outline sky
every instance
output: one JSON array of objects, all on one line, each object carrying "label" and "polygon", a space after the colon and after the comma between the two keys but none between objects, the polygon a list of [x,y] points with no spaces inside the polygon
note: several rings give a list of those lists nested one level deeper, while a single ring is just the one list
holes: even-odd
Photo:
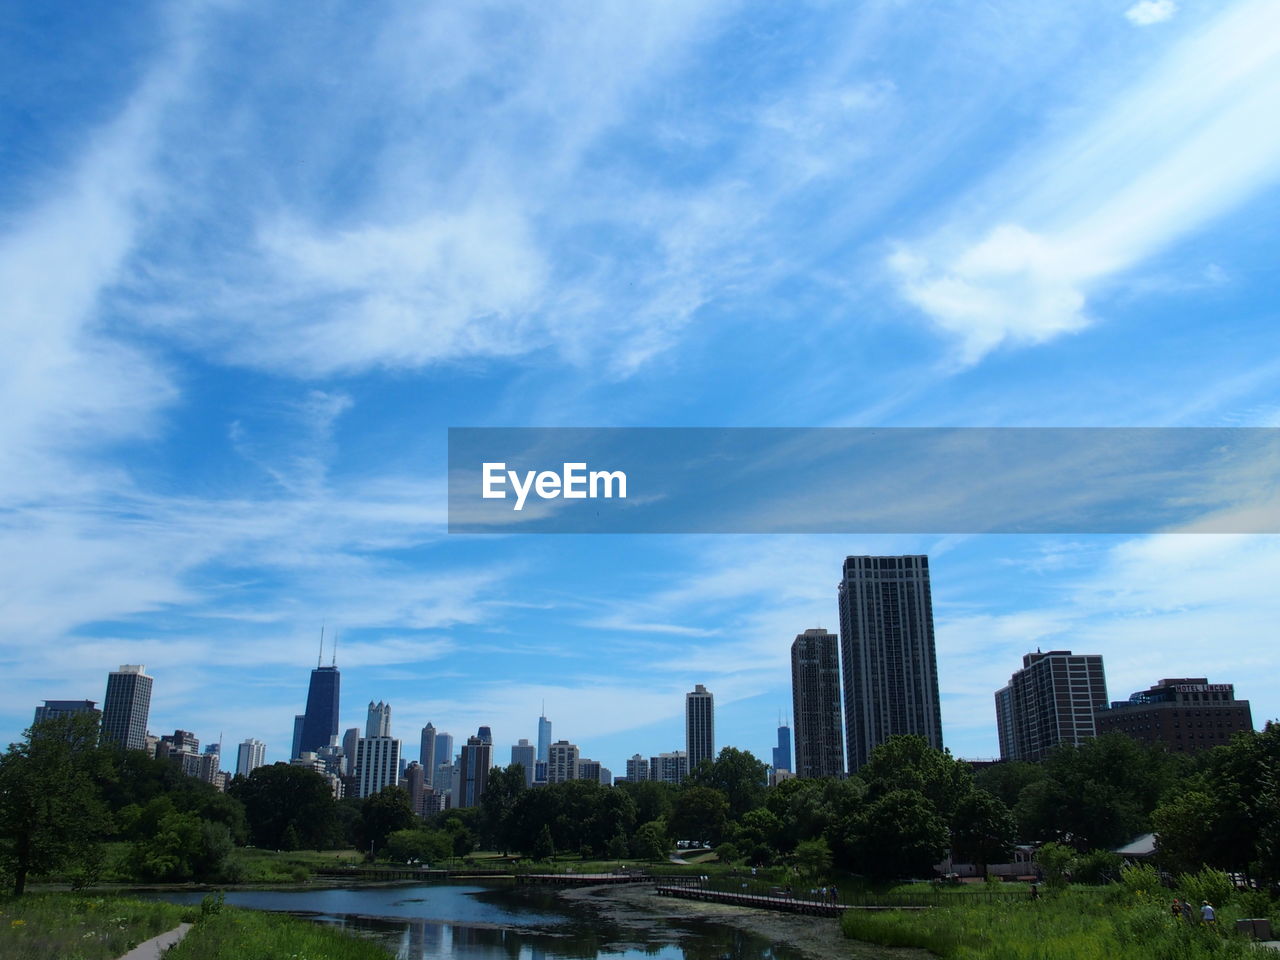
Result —
[{"label": "sky", "polygon": [[17,740],[42,699],[102,699],[108,670],[138,662],[155,678],[150,730],[191,729],[203,743],[264,739],[270,760],[286,759],[323,625],[342,673],[342,727],[363,726],[368,700],[391,702],[393,731],[411,751],[428,720],[460,742],[485,723],[497,749],[535,734],[543,703],[555,733],[622,775],[626,756],[684,748],[684,694],[701,682],[716,695],[716,740],[767,757],[779,718],[790,715],[789,643],[807,627],[837,628],[836,585],[846,554],[928,553],[931,566],[945,744],[960,757],[997,755],[993,693],[1035,648],[1102,654],[1112,700],[1169,677],[1205,676],[1252,700],[1255,724],[1280,716],[1280,542],[1275,535],[1195,533],[1197,524],[1145,535],[775,534],[458,535],[446,532],[448,427],[1280,427],[1276,225],[1280,220],[1280,7],[1267,0],[1089,0],[1068,4],[930,2],[391,3],[369,6],[208,1],[181,4],[5,4],[0,20],[0,598],[0,739]]}]

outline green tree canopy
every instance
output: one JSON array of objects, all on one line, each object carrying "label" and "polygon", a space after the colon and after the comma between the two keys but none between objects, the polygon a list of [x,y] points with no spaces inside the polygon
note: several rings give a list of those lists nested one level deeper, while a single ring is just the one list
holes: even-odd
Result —
[{"label": "green tree canopy", "polygon": [[749,811],[762,805],[766,788],[768,766],[748,751],[726,746],[720,752],[714,761],[701,763],[690,775],[685,784],[691,786],[709,787],[720,791],[728,801],[730,818],[736,820]]},{"label": "green tree canopy", "polygon": [[233,798],[243,805],[251,839],[256,846],[269,849],[288,849],[288,841],[305,848],[322,849],[334,842],[338,834],[334,800],[328,782],[314,771],[296,765],[277,763],[256,768],[246,777],[236,777],[229,789]]}]

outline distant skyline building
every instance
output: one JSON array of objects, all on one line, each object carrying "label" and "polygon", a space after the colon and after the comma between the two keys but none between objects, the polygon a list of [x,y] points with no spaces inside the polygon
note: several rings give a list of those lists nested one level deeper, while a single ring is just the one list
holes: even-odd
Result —
[{"label": "distant skyline building", "polygon": [[1236,699],[1233,683],[1209,683],[1206,677],[1163,679],[1145,691],[1134,692],[1127,701],[1112,702],[1110,708],[1096,711],[1097,734],[1122,733],[1140,742],[1160,745],[1173,752],[1191,754],[1229,743],[1235,733],[1253,730],[1250,701]]},{"label": "distant skyline building", "polygon": [[399,785],[399,764],[402,746],[400,741],[388,736],[362,737],[357,741],[355,775],[357,786],[357,795],[361,798],[369,797],[381,791],[384,787]]},{"label": "distant skyline building", "polygon": [[577,778],[578,774],[577,768],[579,757],[579,750],[578,746],[562,739],[551,744],[549,748],[549,758],[547,766],[547,783],[563,783]]},{"label": "distant skyline building", "polygon": [[102,722],[102,738],[104,742],[115,744],[127,750],[141,750],[146,748],[147,725],[154,678],[145,674],[144,665],[121,665],[120,670],[109,673],[103,705]]},{"label": "distant skyline building", "polygon": [[311,673],[304,718],[297,749],[298,753],[305,752],[317,752],[321,748],[335,744],[339,730],[340,688],[340,674],[335,664],[328,666],[317,666]]},{"label": "distant skyline building", "polygon": [[298,759],[303,751],[301,750],[302,734],[305,723],[305,714],[295,715],[294,722],[290,760]]},{"label": "distant skyline building", "polygon": [[433,786],[435,771],[437,765],[436,760],[437,731],[432,723],[428,722],[421,730],[419,762],[424,772],[424,786]]},{"label": "distant skyline building", "polygon": [[531,787],[534,781],[536,770],[536,746],[530,743],[527,738],[522,738],[516,745],[511,746],[511,763],[522,765],[526,787]]},{"label": "distant skyline building", "polygon": [[895,734],[922,735],[933,748],[943,748],[928,556],[922,555],[898,556],[848,556],[844,562],[838,597],[848,774],[856,773],[866,762],[872,750]]},{"label": "distant skyline building", "polygon": [[1106,708],[1107,698],[1103,661],[1101,655],[1077,655],[1068,650],[1029,653],[1023,657],[1023,668],[1012,675],[1008,684],[994,695],[1002,760],[1039,761],[1056,745],[1063,743],[1078,744],[1097,736],[1096,714]]},{"label": "distant skyline building", "polygon": [[240,743],[237,750],[237,756],[236,775],[247,777],[255,769],[265,765],[266,745],[262,740],[251,738]]},{"label": "distant skyline building", "polygon": [[[438,732],[436,736],[436,750],[435,757],[437,768],[443,764],[452,765],[455,759],[453,750],[454,738],[448,732]],[[448,784],[438,784],[435,786],[447,788]]]},{"label": "distant skyline building", "polygon": [[702,760],[713,761],[715,756],[714,715],[714,697],[703,684],[697,684],[694,691],[686,694],[686,751],[690,770],[695,769]]},{"label": "distant skyline building", "polygon": [[843,775],[845,758],[843,741],[840,688],[839,637],[824,629],[814,628],[797,635],[791,647],[791,665],[795,746],[795,766],[779,766],[775,761],[775,769],[788,769],[798,777],[811,778],[839,777]]},{"label": "distant skyline building", "polygon": [[487,786],[487,778],[492,765],[492,744],[479,735],[469,738],[461,750],[458,778],[459,793],[455,798],[454,807],[472,807],[479,804]]},{"label": "distant skyline building", "polygon": [[47,720],[80,714],[90,714],[100,719],[101,713],[97,708],[97,701],[85,700],[44,700],[42,705],[35,708],[33,723],[37,724]]},{"label": "distant skyline building", "polygon": [[552,741],[552,723],[545,715],[545,707],[542,715],[538,719],[537,760],[546,763],[549,759],[549,748]]},{"label": "distant skyline building", "polygon": [[774,770],[782,769],[792,771],[792,732],[790,726],[780,723],[777,729],[777,741],[771,752],[772,766]]},{"label": "distant skyline building", "polygon": [[355,769],[357,746],[361,731],[356,727],[346,729],[342,739],[343,760],[342,765],[344,775],[348,777],[354,777]]},{"label": "distant skyline building", "polygon": [[654,781],[669,783],[678,785],[689,775],[690,769],[687,752],[682,751],[673,751],[651,756],[649,763],[649,778]]},{"label": "distant skyline building", "polygon": [[483,725],[478,728],[477,737],[484,743],[492,746],[493,742],[492,732],[490,727],[486,725]]},{"label": "distant skyline building", "polygon": [[637,753],[626,761],[626,777],[629,782],[638,782],[650,780],[649,769],[649,760],[641,755]]},{"label": "distant skyline building", "polygon": [[391,736],[391,704],[380,701],[376,704],[371,700],[368,707],[365,738],[385,738]]},{"label": "distant skyline building", "polygon": [[417,816],[422,816],[425,795],[427,788],[425,781],[425,773],[420,762],[412,761],[407,765],[404,776],[405,788],[409,795],[411,807]]}]

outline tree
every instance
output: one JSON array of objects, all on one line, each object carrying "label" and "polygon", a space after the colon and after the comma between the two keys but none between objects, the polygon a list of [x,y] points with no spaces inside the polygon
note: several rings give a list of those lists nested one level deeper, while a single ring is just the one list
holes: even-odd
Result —
[{"label": "tree", "polygon": [[728,802],[730,818],[735,820],[764,803],[768,766],[749,752],[732,747],[724,747],[714,761],[701,763],[691,774],[686,783],[696,786],[710,787],[720,791]]},{"label": "tree", "polygon": [[445,859],[452,854],[452,836],[445,831],[413,828],[394,831],[388,836],[385,849],[388,857],[393,861],[405,863],[410,861],[429,862]]},{"label": "tree", "polygon": [[164,816],[154,832],[135,843],[130,858],[132,868],[136,876],[146,880],[177,881],[220,879],[233,849],[227,826],[206,821],[191,813],[171,812]]},{"label": "tree", "polygon": [[332,843],[338,833],[334,799],[328,783],[315,771],[284,763],[255,768],[247,777],[237,777],[230,786],[231,795],[243,805],[250,836],[256,846],[268,849],[289,849],[290,842],[297,848],[321,849]]},{"label": "tree", "polygon": [[513,828],[513,814],[520,795],[526,788],[524,769],[521,764],[512,764],[504,769],[495,767],[490,771],[480,803],[480,837],[485,849],[497,849],[505,855],[517,844],[518,836]]},{"label": "tree", "polygon": [[1215,835],[1218,831],[1218,803],[1214,798],[1199,790],[1191,790],[1173,794],[1158,806],[1152,815],[1152,823],[1157,845],[1157,856],[1161,867],[1173,873],[1192,873],[1209,863],[1217,861],[1214,848]]},{"label": "tree", "polygon": [[670,846],[667,836],[666,821],[658,819],[642,824],[637,830],[635,836],[635,854],[637,858],[654,861],[665,860]]},{"label": "tree", "polygon": [[831,869],[833,860],[831,850],[824,838],[801,841],[796,847],[793,856],[796,867],[799,872],[816,879],[827,874]]},{"label": "tree", "polygon": [[670,832],[678,838],[715,844],[720,840],[726,824],[729,807],[725,796],[717,789],[701,786],[691,786],[680,792],[670,823]]},{"label": "tree", "polygon": [[932,748],[924,737],[917,735],[895,735],[873,749],[866,764],[858,772],[856,776],[868,785],[868,795],[873,801],[895,791],[914,791],[923,796],[944,821],[951,824],[959,803],[973,791],[973,774],[968,764],[954,759],[948,751]]},{"label": "tree", "polygon": [[96,746],[98,731],[96,716],[82,714],[53,718],[31,727],[22,743],[11,744],[0,760],[0,840],[0,856],[12,877],[14,896],[23,894],[28,876],[34,872],[46,872],[68,866],[93,850],[95,840],[108,826],[107,816],[93,778],[99,772],[103,756]]},{"label": "tree", "polygon": [[389,836],[399,830],[411,829],[419,822],[412,809],[408,792],[399,786],[387,785],[379,792],[366,798],[361,808],[360,831],[361,849],[370,849],[376,856],[386,845]]},{"label": "tree", "polygon": [[946,822],[922,793],[912,790],[895,790],[870,803],[855,823],[854,849],[862,872],[875,877],[924,877],[932,874],[934,866],[945,856],[949,838]]},{"label": "tree", "polygon": [[536,860],[552,860],[555,856],[555,847],[549,825],[543,824],[530,850],[530,855]]},{"label": "tree", "polygon": [[1007,806],[993,795],[983,790],[975,790],[959,802],[954,818],[952,830],[952,847],[957,860],[977,864],[984,876],[987,864],[1007,862],[1013,851],[1016,829],[1013,817]]},{"label": "tree", "polygon": [[1052,887],[1063,887],[1068,882],[1076,857],[1076,852],[1068,846],[1054,842],[1042,844],[1036,853],[1035,860],[1044,876],[1046,882]]}]

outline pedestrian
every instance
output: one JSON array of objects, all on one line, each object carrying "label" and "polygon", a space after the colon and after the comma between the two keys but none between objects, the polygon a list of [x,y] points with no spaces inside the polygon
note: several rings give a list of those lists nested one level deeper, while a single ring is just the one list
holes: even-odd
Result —
[{"label": "pedestrian", "polygon": [[1033,882],[1030,886],[1029,894],[1032,901],[1035,901],[1039,899],[1040,895],[1037,884]]},{"label": "pedestrian", "polygon": [[1185,899],[1181,900],[1182,915],[1184,920],[1188,923],[1194,924],[1196,922],[1195,917],[1195,912],[1189,902]]},{"label": "pedestrian", "polygon": [[1207,900],[1203,900],[1201,908],[1201,922],[1206,925],[1212,925],[1216,924],[1216,914],[1213,906]]},{"label": "pedestrian", "polygon": [[1181,902],[1176,898],[1174,898],[1170,908],[1172,916],[1175,921],[1179,920],[1181,915]]}]

